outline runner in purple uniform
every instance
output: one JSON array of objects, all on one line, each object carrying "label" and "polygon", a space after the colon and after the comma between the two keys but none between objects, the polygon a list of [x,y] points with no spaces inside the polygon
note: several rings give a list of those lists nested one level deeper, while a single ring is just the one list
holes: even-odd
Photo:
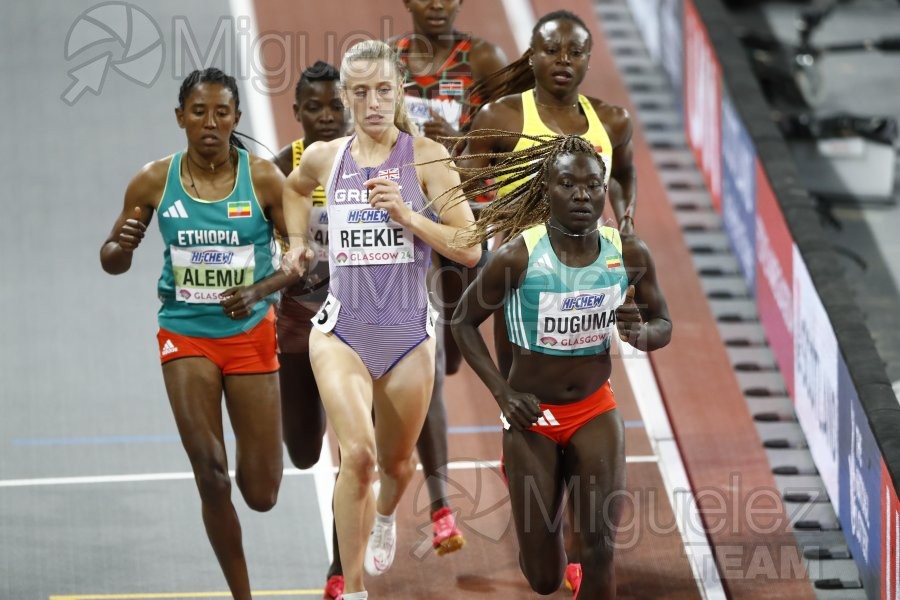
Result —
[{"label": "runner in purple uniform", "polygon": [[[425,282],[431,249],[467,266],[474,266],[480,258],[480,247],[458,248],[452,243],[457,234],[475,221],[467,204],[444,192],[458,185],[459,175],[439,164],[413,166],[449,156],[445,148],[431,139],[414,138],[403,100],[402,67],[392,49],[382,42],[368,41],[353,46],[345,55],[340,70],[345,104],[351,108],[354,135],[311,145],[287,181],[284,200],[291,248],[284,261],[289,268],[300,269],[307,255],[307,224],[313,190],[322,184],[328,197],[330,294],[313,320],[314,329],[310,337],[310,358],[325,408],[339,441],[342,462],[335,489],[334,509],[345,579],[344,600],[366,598],[361,567],[374,576],[384,573],[392,564],[396,542],[395,509],[414,472],[412,457],[432,391],[434,367],[433,310],[429,305]],[[371,492],[376,463],[380,472],[380,491],[376,499]]]}]

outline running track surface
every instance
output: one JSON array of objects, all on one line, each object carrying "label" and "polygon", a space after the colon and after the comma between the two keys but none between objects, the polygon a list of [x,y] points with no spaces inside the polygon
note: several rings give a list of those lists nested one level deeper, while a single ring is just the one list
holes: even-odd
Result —
[{"label": "running track surface", "polygon": [[[637,230],[654,253],[659,278],[675,322],[675,335],[671,345],[651,359],[693,488],[713,492],[698,498],[702,518],[709,529],[719,570],[731,598],[811,598],[811,588],[805,579],[753,577],[755,562],[764,554],[775,565],[797,563],[798,553],[763,452],[671,208],[640,129],[638,114],[631,110],[636,122],[634,144],[639,186]],[[496,597],[523,597],[512,529],[496,540],[500,526],[509,526],[508,507],[502,504],[502,487],[494,471],[454,471],[453,481],[463,490],[476,490],[501,504],[483,517],[483,508],[494,505],[479,497],[475,502],[464,492],[452,502],[460,511],[469,546],[452,556],[421,562],[400,558],[390,577],[370,582],[374,597],[459,597],[479,592]],[[653,461],[628,464],[628,489],[637,499],[655,497],[656,503],[637,501],[623,522],[635,517],[634,545],[618,551],[616,559],[620,598],[691,598],[699,596],[676,529],[653,526],[653,522],[673,524],[672,508],[665,499],[659,469]],[[304,65],[323,57],[337,63],[335,39],[341,51],[359,39],[345,32],[366,32],[381,38],[409,31],[410,19],[399,0],[372,0],[348,10],[345,2],[315,3],[284,0],[256,0],[255,5],[258,31],[303,29],[311,32]],[[530,0],[535,16],[565,7],[582,16],[590,24],[594,40],[590,71],[582,92],[631,109],[631,104],[588,0]],[[451,427],[496,424],[497,406],[466,367],[444,387]],[[456,26],[501,45],[510,60],[521,54],[501,0],[481,0],[463,5]],[[495,460],[499,451],[499,436],[495,431],[451,436],[450,460]],[[427,535],[427,493],[415,483],[400,512],[403,531]],[[301,135],[291,113],[291,91],[271,98],[280,146]],[[612,379],[625,421],[641,421],[622,366],[617,362]],[[653,455],[646,434],[640,427],[627,429],[626,450],[631,459]],[[752,494],[774,490],[764,518],[746,514]],[[731,526],[722,526],[722,506],[729,507]],[[477,534],[470,526],[487,524],[486,534]],[[263,61],[279,60],[263,49]]]}]

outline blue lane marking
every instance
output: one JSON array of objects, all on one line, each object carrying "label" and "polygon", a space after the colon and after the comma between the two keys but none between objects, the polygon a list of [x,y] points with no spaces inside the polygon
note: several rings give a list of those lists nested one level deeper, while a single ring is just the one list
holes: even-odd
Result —
[{"label": "blue lane marking", "polygon": [[[119,436],[93,436],[59,437],[13,438],[12,445],[17,446],[63,446],[98,445],[137,444],[181,443],[178,435],[121,435]],[[227,434],[225,439],[232,442],[235,437],[231,434]]]},{"label": "blue lane marking", "polygon": [[483,433],[502,432],[502,426],[498,424],[499,425],[469,426],[454,426],[448,427],[448,434],[460,434]]},{"label": "blue lane marking", "polygon": [[[118,436],[90,436],[56,437],[14,438],[10,441],[13,446],[77,446],[100,445],[147,444],[181,443],[178,435],[120,435]],[[499,425],[452,426],[448,428],[448,434],[455,434],[499,433],[503,428]],[[643,420],[624,421],[624,428],[644,428]],[[234,441],[234,434],[226,434],[226,441]]]}]

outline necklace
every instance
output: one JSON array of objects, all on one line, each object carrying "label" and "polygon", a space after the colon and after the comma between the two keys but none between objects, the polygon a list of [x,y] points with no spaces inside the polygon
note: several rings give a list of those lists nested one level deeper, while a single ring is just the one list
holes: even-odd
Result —
[{"label": "necklace", "polygon": [[568,237],[577,238],[583,238],[588,236],[598,231],[599,227],[597,226],[593,229],[584,233],[572,233],[564,229],[554,225],[549,221],[545,224],[549,227],[558,231],[564,235]]},{"label": "necklace", "polygon": [[577,108],[580,104],[577,102],[573,104],[558,105],[554,105],[537,102],[535,99],[535,105],[546,108],[553,109],[566,109]]},{"label": "necklace", "polygon": [[[229,151],[226,157],[222,162],[217,165],[211,161],[209,163],[209,168],[212,173],[215,173],[216,168],[220,167],[232,159],[231,149],[229,146]],[[202,165],[196,161],[195,161],[190,152],[187,152],[188,156],[190,162],[194,162],[197,166],[202,168]]]},{"label": "necklace", "polygon": [[[187,152],[189,160],[187,162],[187,170],[190,180],[190,184],[199,198],[200,194],[195,182],[192,172],[191,163],[197,161],[194,161],[189,152]],[[232,153],[230,148],[229,150],[227,158],[217,165],[210,161],[210,167],[213,174],[215,173],[215,169],[222,166],[227,162],[232,160]]]}]

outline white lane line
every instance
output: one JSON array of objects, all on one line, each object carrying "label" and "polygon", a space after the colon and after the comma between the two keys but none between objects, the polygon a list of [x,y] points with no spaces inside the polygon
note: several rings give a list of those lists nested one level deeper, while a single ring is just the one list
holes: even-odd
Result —
[{"label": "white lane line", "polygon": [[[688,559],[701,592],[707,600],[725,600],[726,596],[696,504],[677,445],[674,440],[671,428],[656,379],[646,354],[618,342],[617,347],[642,416],[654,451],[659,458],[660,471],[669,500],[676,519]],[[536,23],[531,0],[502,0],[507,17],[520,50],[524,51],[530,44],[531,32]]]},{"label": "white lane line", "polygon": [[[253,137],[276,152],[279,148],[267,75],[263,69],[264,63],[260,55],[248,56],[241,52],[241,44],[237,44],[236,51],[239,55],[240,67],[236,76],[243,89],[243,95],[247,108],[244,112],[250,116]],[[237,22],[240,30],[246,31],[250,42],[249,46],[255,53],[260,46],[253,0],[230,0],[231,13]]]},{"label": "white lane line", "polygon": [[510,26],[517,45],[520,52],[523,52],[530,47],[532,30],[537,21],[530,0],[501,0],[507,16],[507,20]]},{"label": "white lane line", "polygon": [[[251,51],[255,54],[251,56],[240,53],[241,68],[239,72],[247,77],[243,82],[244,93],[251,117],[254,137],[276,153],[280,147],[275,125],[274,110],[267,75],[263,68],[264,63],[257,50],[261,47],[253,0],[230,0],[231,13],[236,20],[246,19]],[[323,441],[319,460],[312,468],[324,539],[329,559],[333,554],[332,525],[332,511],[331,506],[334,483],[334,466],[327,437]]]},{"label": "white lane line", "polygon": [[[56,486],[63,485],[86,485],[151,482],[162,481],[190,480],[194,477],[192,472],[163,472],[157,473],[109,475],[13,479],[0,480],[0,488]],[[315,478],[320,504],[326,508],[320,512],[327,513],[327,520],[331,520],[331,495],[334,478],[338,471],[338,467],[331,464],[331,451],[324,443],[320,463],[310,469],[285,468],[283,472],[284,477],[303,475],[311,475]],[[470,470],[499,468],[500,460],[487,460],[485,461],[451,461],[447,466],[448,470]],[[635,455],[626,457],[626,463],[654,463],[660,459],[655,455]],[[423,465],[417,464],[416,471],[423,471]],[[233,470],[229,472],[232,479],[236,475]],[[317,488],[326,488],[324,491]],[[322,477],[325,481],[320,483]]]},{"label": "white lane line", "polygon": [[701,592],[706,600],[726,600],[726,596],[717,567],[678,448],[675,441],[655,376],[647,354],[622,343],[616,338],[618,353],[623,364],[640,411],[652,446],[659,459],[659,469],[682,539],[689,562]]}]

